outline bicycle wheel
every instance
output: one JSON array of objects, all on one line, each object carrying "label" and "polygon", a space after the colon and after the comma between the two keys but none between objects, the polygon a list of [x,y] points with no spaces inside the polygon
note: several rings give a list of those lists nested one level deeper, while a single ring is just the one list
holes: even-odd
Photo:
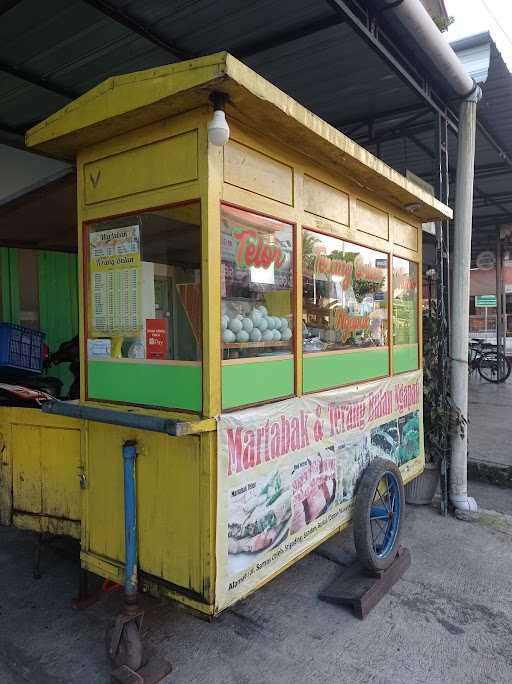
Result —
[{"label": "bicycle wheel", "polygon": [[483,353],[478,362],[478,371],[481,377],[485,380],[492,383],[498,383],[505,382],[511,374],[511,365],[507,357],[500,352],[492,351]]}]

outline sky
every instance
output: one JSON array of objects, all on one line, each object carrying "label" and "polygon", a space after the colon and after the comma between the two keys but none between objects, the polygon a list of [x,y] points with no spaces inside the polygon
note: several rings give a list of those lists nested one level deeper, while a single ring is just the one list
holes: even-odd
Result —
[{"label": "sky", "polygon": [[454,17],[455,21],[444,35],[451,42],[467,36],[489,30],[508,67],[512,72],[512,0],[444,0],[449,15]]}]

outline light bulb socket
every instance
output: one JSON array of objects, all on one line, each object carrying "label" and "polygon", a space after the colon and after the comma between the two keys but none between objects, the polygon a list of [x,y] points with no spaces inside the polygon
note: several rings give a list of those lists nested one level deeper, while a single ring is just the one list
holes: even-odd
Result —
[{"label": "light bulb socket", "polygon": [[210,100],[213,105],[214,111],[220,110],[225,112],[225,106],[228,99],[228,94],[218,91],[213,91],[210,95]]}]

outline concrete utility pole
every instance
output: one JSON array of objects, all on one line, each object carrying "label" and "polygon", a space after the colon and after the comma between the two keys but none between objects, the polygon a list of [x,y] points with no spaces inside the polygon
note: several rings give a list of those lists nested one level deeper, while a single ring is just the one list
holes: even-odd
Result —
[{"label": "concrete utility pole", "polygon": [[[455,207],[453,262],[451,340],[451,392],[454,404],[466,419],[468,414],[468,364],[470,280],[473,192],[476,122],[476,108],[481,96],[481,89],[476,86],[472,93],[463,100],[460,107],[458,141]],[[456,509],[467,511],[477,511],[476,501],[467,495],[467,426],[465,426],[463,437],[457,428],[452,435],[452,454],[450,466],[450,500]]]}]

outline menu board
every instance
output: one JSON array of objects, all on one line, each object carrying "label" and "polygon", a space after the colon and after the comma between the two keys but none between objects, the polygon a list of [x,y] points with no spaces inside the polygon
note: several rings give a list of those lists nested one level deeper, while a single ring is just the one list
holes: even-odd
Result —
[{"label": "menu board", "polygon": [[90,232],[89,243],[90,250],[91,326],[90,335],[94,337],[111,336],[136,336],[142,331],[141,303],[141,276],[140,233],[138,224],[125,227],[94,232]]}]

